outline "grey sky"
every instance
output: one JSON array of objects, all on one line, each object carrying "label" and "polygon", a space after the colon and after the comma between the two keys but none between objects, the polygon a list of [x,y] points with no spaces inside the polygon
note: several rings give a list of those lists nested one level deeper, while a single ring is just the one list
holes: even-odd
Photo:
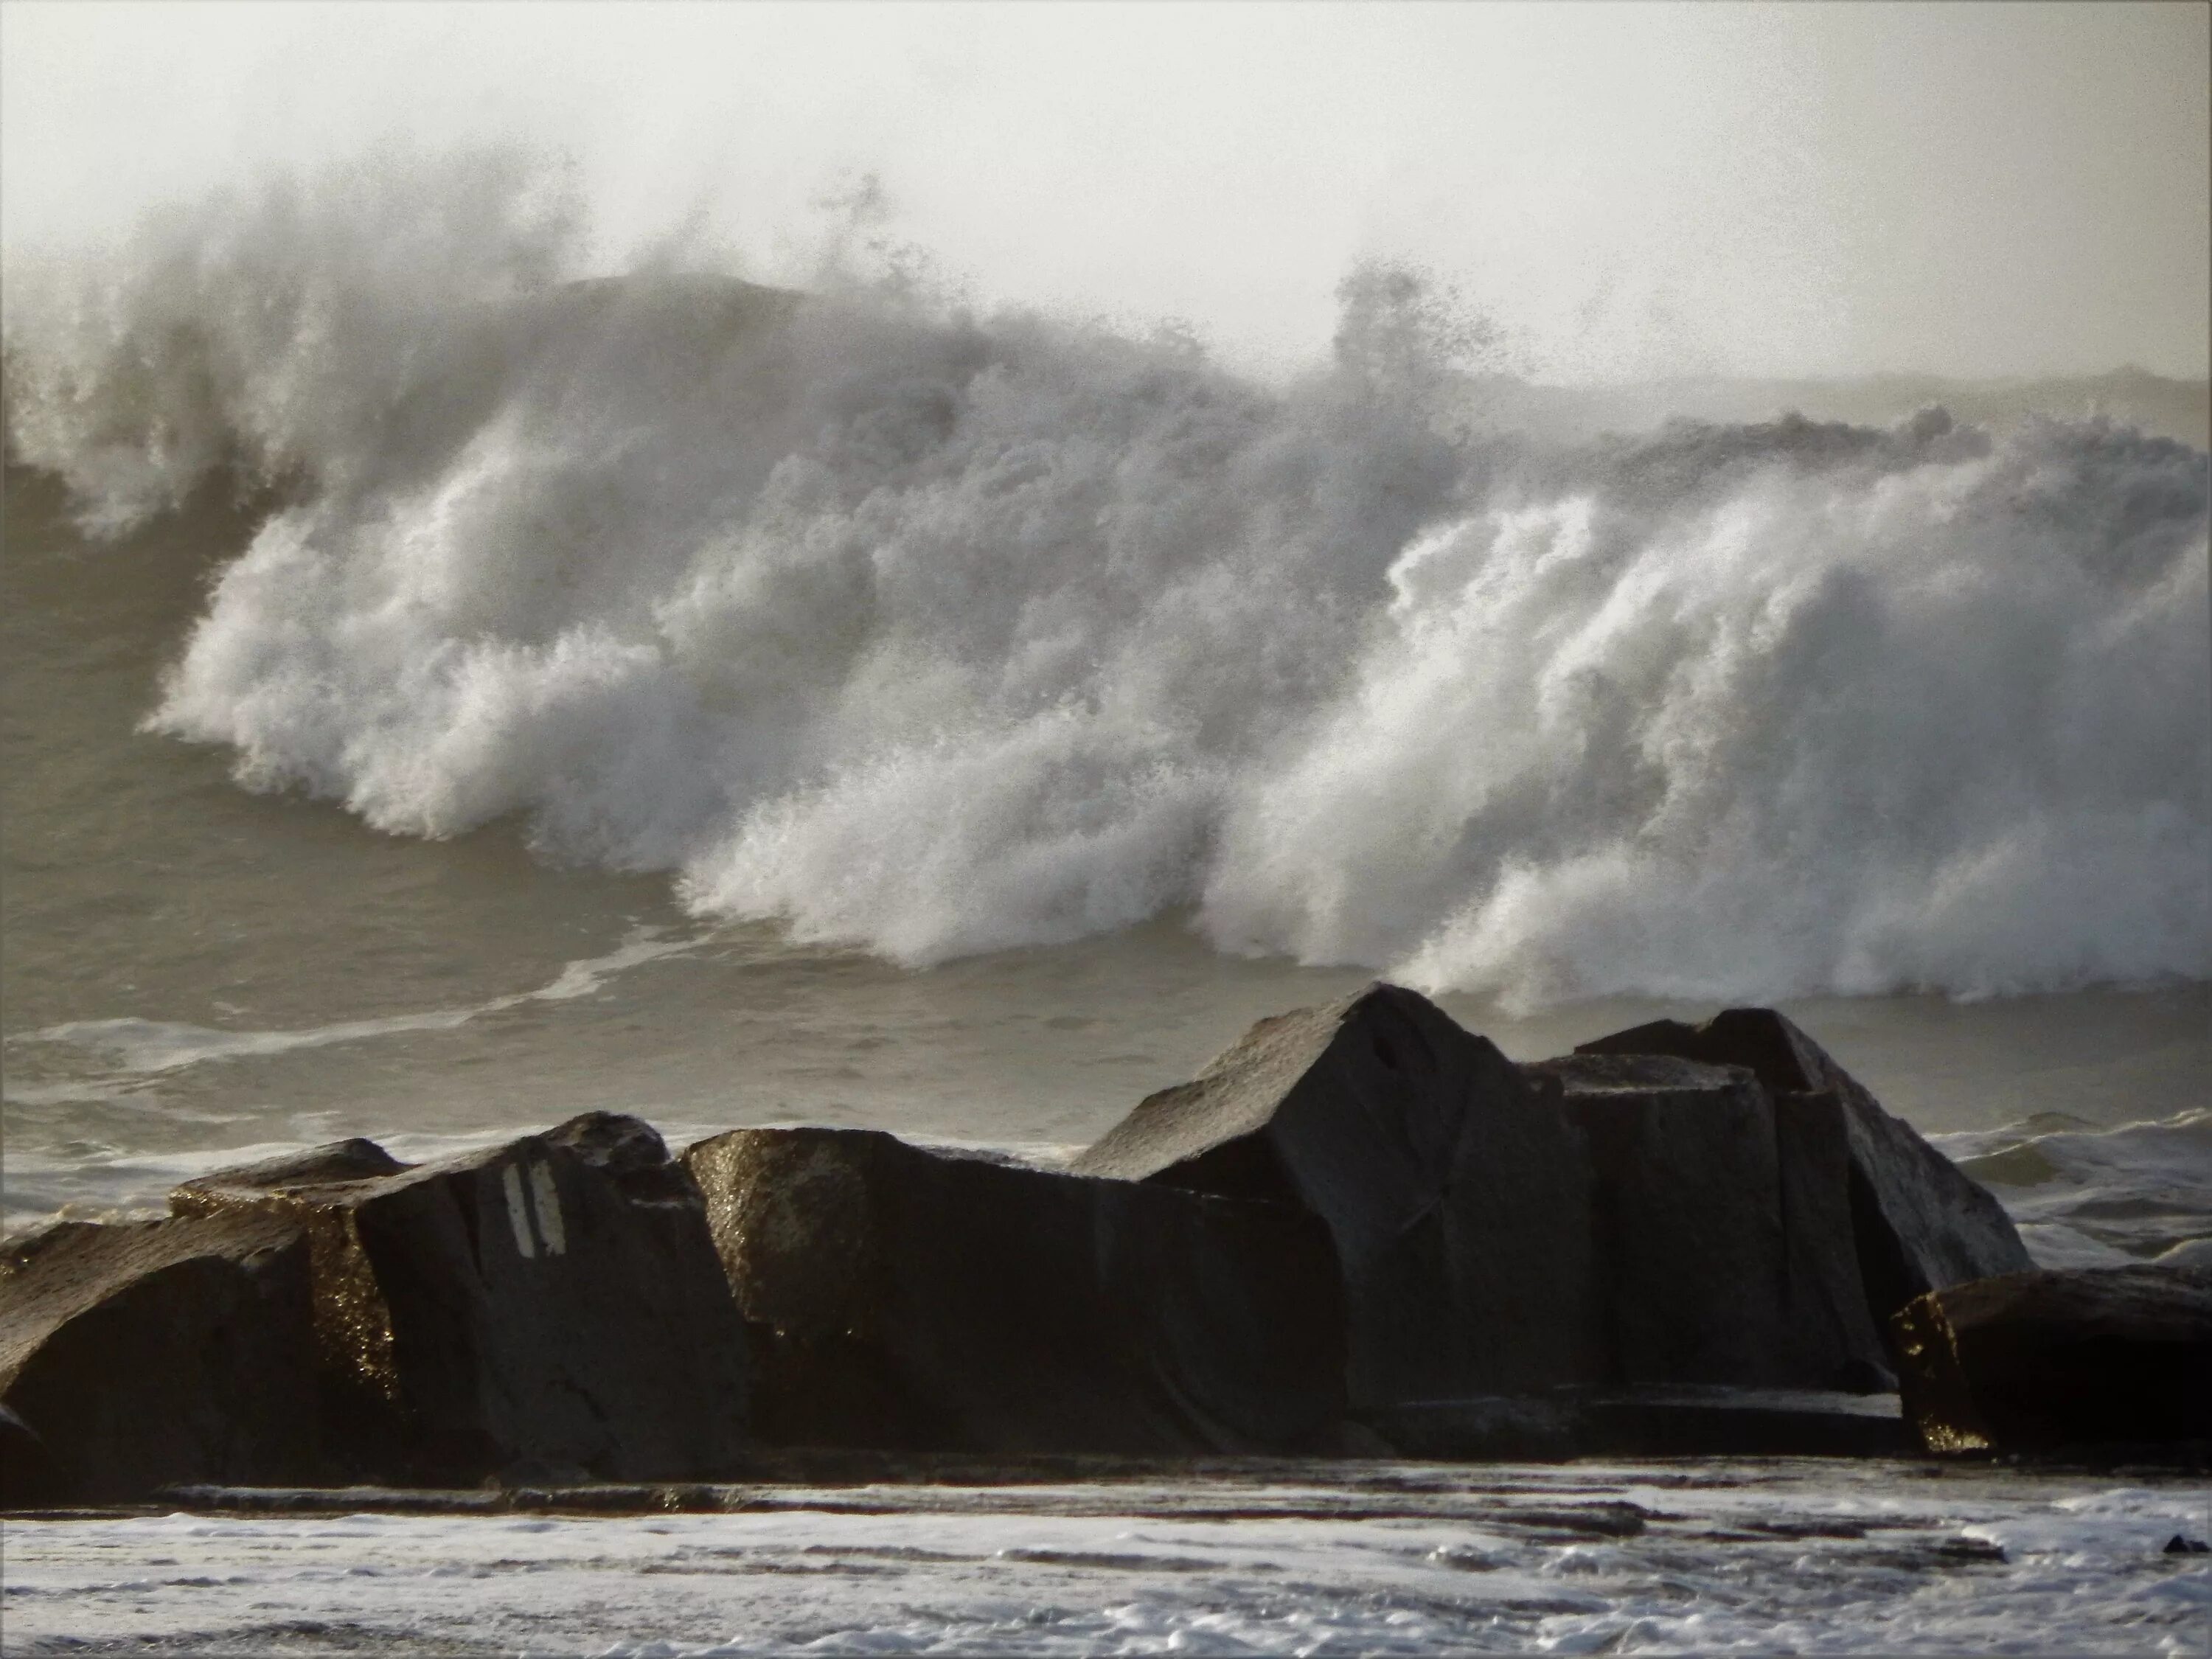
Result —
[{"label": "grey sky", "polygon": [[684,223],[708,226],[763,277],[794,277],[826,233],[815,201],[865,173],[882,179],[894,236],[921,246],[979,295],[1191,324],[1237,361],[1286,364],[1323,349],[1338,278],[1364,257],[1409,259],[1455,282],[1520,342],[1524,364],[1553,379],[1677,374],[2065,373],[2136,364],[2200,377],[2208,356],[2208,9],[2201,5],[1035,5],[102,4],[9,0],[0,26],[0,237],[12,248],[112,230],[148,202],[404,132],[423,144],[515,136],[580,158],[610,252]]}]

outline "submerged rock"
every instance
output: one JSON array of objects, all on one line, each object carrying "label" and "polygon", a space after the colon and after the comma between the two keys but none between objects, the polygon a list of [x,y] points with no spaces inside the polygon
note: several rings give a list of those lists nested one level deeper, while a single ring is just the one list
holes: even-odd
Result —
[{"label": "submerged rock", "polygon": [[1574,1126],[1489,1042],[1466,1031],[1420,995],[1381,984],[1332,1004],[1262,1020],[1191,1081],[1148,1097],[1070,1166],[1083,1174],[1296,1203],[1326,1223],[1342,1264],[1348,1310],[1350,1394],[1355,1408],[1370,1410],[1407,1400],[1516,1392],[1592,1376],[1600,1331],[1592,1273],[1589,1170]]},{"label": "submerged rock", "polygon": [[619,1480],[708,1478],[735,1465],[744,1432],[743,1328],[723,1281],[699,1196],[648,1124],[594,1113],[497,1148],[392,1173],[348,1174],[377,1163],[354,1146],[217,1174],[176,1189],[172,1206],[182,1215],[270,1215],[306,1233],[312,1251],[322,1415],[332,1460],[349,1473],[467,1482],[513,1468],[569,1469]]},{"label": "submerged rock", "polygon": [[2036,1450],[2104,1443],[2212,1442],[2212,1273],[2147,1265],[2069,1271],[2029,1271],[1951,1286],[1919,1297],[1895,1320],[1905,1406],[1929,1450]]},{"label": "submerged rock", "polygon": [[281,1484],[313,1479],[319,1471],[308,1248],[299,1226],[272,1215],[241,1213],[107,1225],[63,1221],[0,1249],[0,1402],[14,1420],[6,1433],[0,1506],[135,1500],[169,1483]]},{"label": "submerged rock", "polygon": [[[1577,1054],[1662,1054],[1710,1065],[1741,1066],[1755,1075],[1774,1098],[1795,1209],[1833,1212],[1837,1149],[1842,1150],[1852,1243],[1861,1292],[1878,1333],[1907,1302],[1934,1289],[2032,1268],[2032,1260],[1999,1202],[1878,1102],[1806,1033],[1773,1009],[1741,1008],[1724,1011],[1700,1026],[1660,1020],[1580,1045]],[[1839,1295],[1844,1276],[1837,1266],[1822,1261],[1815,1269],[1820,1295]]]},{"label": "submerged rock", "polygon": [[727,1279],[751,1328],[756,1429],[764,1437],[793,1443],[993,1452],[1321,1449],[1332,1444],[1343,1414],[1343,1311],[1336,1266],[1327,1232],[1297,1210],[937,1154],[872,1131],[805,1128],[736,1130],[693,1146],[684,1158],[703,1194]]}]

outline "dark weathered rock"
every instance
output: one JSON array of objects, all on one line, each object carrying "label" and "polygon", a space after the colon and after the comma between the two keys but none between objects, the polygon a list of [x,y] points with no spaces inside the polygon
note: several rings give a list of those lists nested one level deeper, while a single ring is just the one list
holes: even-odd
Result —
[{"label": "dark weathered rock", "polygon": [[1919,1297],[1897,1316],[1895,1325],[1905,1408],[1929,1450],[2033,1450],[2096,1443],[2212,1442],[2212,1273],[2143,1265],[2065,1272],[2029,1271],[1952,1286]]},{"label": "dark weathered rock", "polygon": [[1577,1053],[1670,1054],[1710,1064],[1741,1066],[1754,1073],[1777,1100],[1781,1122],[1817,1154],[1808,1165],[1814,1202],[1833,1203],[1821,1169],[1832,1161],[1832,1143],[1840,1135],[1848,1156],[1848,1193],[1859,1277],[1877,1331],[1906,1303],[1932,1289],[2030,1268],[2033,1262],[1999,1202],[1878,1103],[1870,1093],[1790,1019],[1771,1009],[1740,1008],[1725,1011],[1700,1026],[1658,1021],[1583,1044]]},{"label": "dark weathered rock", "polygon": [[410,1167],[371,1139],[356,1137],[222,1170],[181,1184],[174,1192],[192,1194],[228,1188],[268,1189],[326,1184],[396,1174]]},{"label": "dark weathered rock", "polygon": [[1659,1056],[1579,1056],[1529,1068],[1560,1084],[1565,1108],[1586,1134],[1594,1179],[1597,1276],[1604,1289],[1609,1379],[1626,1382],[1780,1383],[1788,1374],[1779,1291],[1784,1249],[1777,1152],[1771,1105],[1750,1073]]},{"label": "dark weathered rock", "polygon": [[1866,1309],[1854,1257],[1844,1133],[1829,1115],[1780,1110],[1750,1070],[1660,1054],[1583,1053],[1524,1068],[1556,1082],[1588,1142],[1593,1173],[1597,1278],[1606,1313],[1607,1379],[1632,1385],[1702,1384],[1796,1389],[1875,1388],[1887,1381],[1883,1350]]},{"label": "dark weathered rock", "polygon": [[241,1214],[115,1224],[63,1222],[10,1243],[0,1255],[0,1401],[27,1432],[9,1431],[2,1505],[130,1500],[173,1482],[280,1483],[313,1480],[319,1472],[313,1399],[308,1249],[299,1229],[274,1216]]},{"label": "dark weathered rock", "polygon": [[305,1231],[312,1243],[323,1409],[331,1453],[360,1473],[465,1481],[517,1467],[628,1480],[701,1479],[734,1465],[744,1428],[743,1327],[725,1285],[698,1195],[648,1125],[599,1113],[498,1148],[392,1174],[325,1180],[330,1162],[224,1172],[176,1190],[172,1204],[183,1213],[262,1212],[283,1217]]},{"label": "dark weathered rock", "polygon": [[9,1408],[0,1405],[0,1510],[52,1506],[69,1502],[69,1482],[63,1468],[45,1439]]},{"label": "dark weathered rock", "polygon": [[1343,1313],[1335,1261],[1326,1231],[1295,1208],[1063,1175],[927,1152],[876,1132],[823,1129],[736,1130],[693,1146],[684,1158],[702,1192],[729,1281],[751,1328],[756,1431],[786,1442],[972,1451],[1290,1450],[1328,1445],[1343,1415]]},{"label": "dark weathered rock", "polygon": [[1328,1224],[1342,1263],[1349,1308],[1351,1399],[1363,1411],[1410,1399],[1516,1391],[1589,1376],[1597,1331],[1589,1267],[1590,1235],[1587,1163],[1574,1127],[1486,1040],[1470,1034],[1414,992],[1377,985],[1338,1002],[1261,1021],[1190,1082],[1150,1097],[1071,1166],[1080,1173],[1296,1202]]},{"label": "dark weathered rock", "polygon": [[1885,1316],[1877,1313],[1865,1280],[1853,1193],[1856,1188],[1848,1118],[1839,1097],[1832,1092],[1777,1095],[1769,1088],[1774,1116],[1786,1263],[1781,1297],[1802,1386],[1871,1393],[1893,1393],[1897,1379],[1887,1349]]}]

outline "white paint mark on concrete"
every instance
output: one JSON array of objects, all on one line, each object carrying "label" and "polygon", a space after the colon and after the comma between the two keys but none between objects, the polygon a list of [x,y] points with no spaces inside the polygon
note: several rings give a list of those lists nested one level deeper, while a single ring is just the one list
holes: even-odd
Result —
[{"label": "white paint mark on concrete", "polygon": [[518,1165],[509,1164],[502,1170],[502,1182],[510,1223],[518,1250],[524,1258],[534,1258],[537,1253],[531,1224],[525,1204],[520,1170]]},{"label": "white paint mark on concrete", "polygon": [[531,1177],[538,1229],[549,1255],[565,1254],[565,1226],[552,1170],[548,1163],[538,1161],[532,1164]]}]

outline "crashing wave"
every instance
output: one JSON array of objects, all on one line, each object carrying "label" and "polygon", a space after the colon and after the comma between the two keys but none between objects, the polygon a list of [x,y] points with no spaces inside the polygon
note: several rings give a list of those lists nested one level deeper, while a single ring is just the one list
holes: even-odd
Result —
[{"label": "crashing wave", "polygon": [[803,939],[856,944],[908,963],[1071,938],[1181,909],[1220,948],[1375,969],[1519,1006],[1596,994],[1757,998],[1921,988],[1971,996],[2205,975],[2212,924],[2212,688],[2203,453],[2104,422],[2039,420],[1984,432],[1931,410],[1887,430],[1784,419],[1568,442],[1486,424],[1417,284],[1353,282],[1333,362],[1284,386],[1237,377],[1181,337],[1139,338],[1024,313],[969,313],[904,289],[845,286],[808,299],[666,270],[578,283],[585,235],[568,201],[526,166],[482,159],[245,194],[149,222],[129,247],[11,268],[6,314],[10,456],[65,478],[94,532],[173,510],[226,467],[277,492],[252,546],[220,574],[148,724],[234,750],[240,782],[336,799],[384,831],[439,837],[514,816],[547,856],[672,873],[699,913],[781,919]]}]

